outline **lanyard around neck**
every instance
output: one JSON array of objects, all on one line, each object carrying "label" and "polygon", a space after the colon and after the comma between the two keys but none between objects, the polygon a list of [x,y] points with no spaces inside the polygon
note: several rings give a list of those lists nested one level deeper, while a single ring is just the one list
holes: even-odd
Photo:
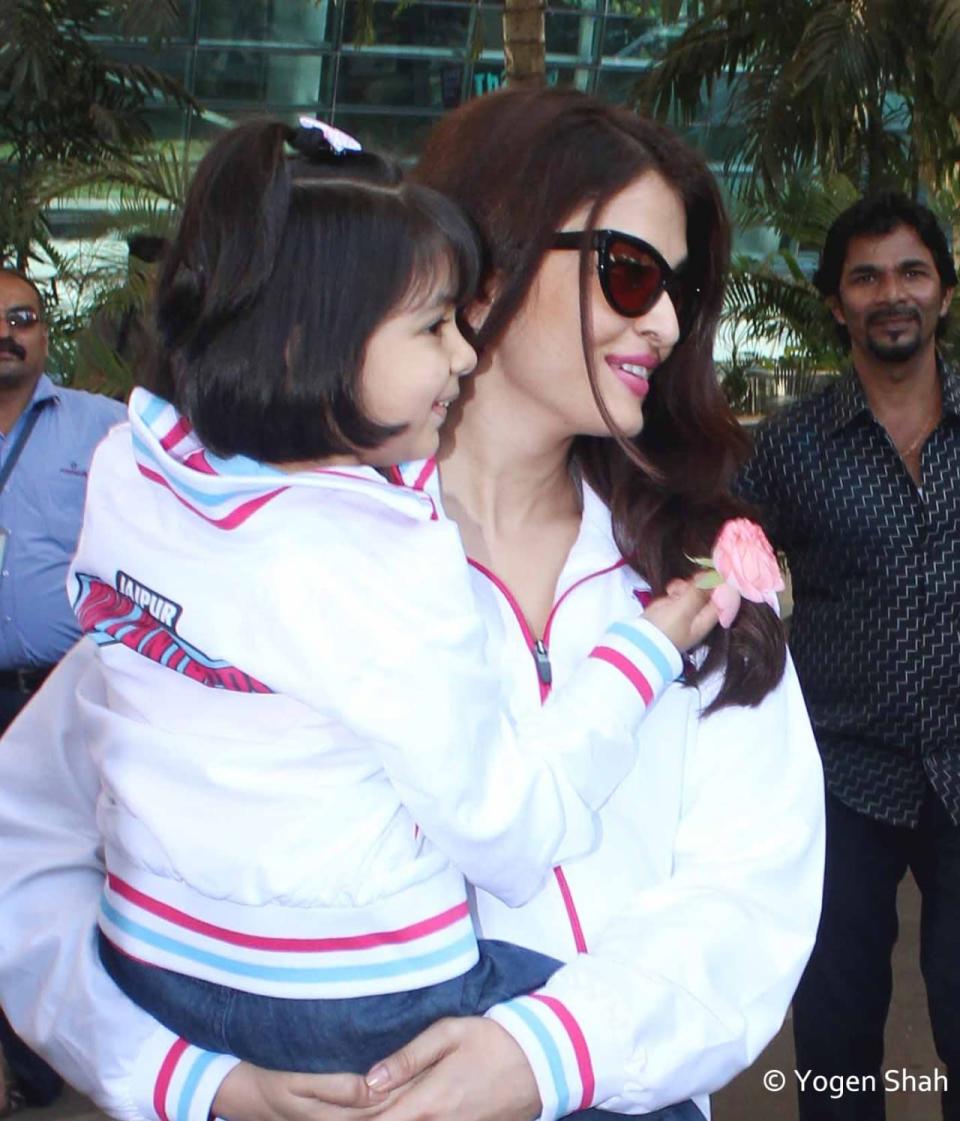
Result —
[{"label": "lanyard around neck", "polygon": [[0,493],[2,493],[11,474],[26,445],[43,409],[49,404],[51,399],[47,398],[34,404],[29,412],[14,444],[0,469]]}]

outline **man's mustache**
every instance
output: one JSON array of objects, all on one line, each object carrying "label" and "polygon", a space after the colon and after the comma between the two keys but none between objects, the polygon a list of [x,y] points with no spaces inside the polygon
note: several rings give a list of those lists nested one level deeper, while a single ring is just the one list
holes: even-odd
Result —
[{"label": "man's mustache", "polygon": [[917,308],[905,303],[899,303],[883,308],[876,309],[867,316],[867,324],[873,324],[882,323],[889,319],[898,318],[908,318],[917,322],[921,321]]},{"label": "man's mustache", "polygon": [[0,354],[7,353],[21,360],[26,359],[26,350],[11,337],[0,338]]}]

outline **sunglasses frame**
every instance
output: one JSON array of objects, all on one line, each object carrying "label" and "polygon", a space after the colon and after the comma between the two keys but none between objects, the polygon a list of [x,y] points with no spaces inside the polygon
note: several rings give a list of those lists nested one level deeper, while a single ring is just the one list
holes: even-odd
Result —
[{"label": "sunglasses frame", "polygon": [[[664,292],[668,295],[675,312],[682,335],[686,334],[693,317],[690,312],[681,312],[682,304],[678,299],[684,279],[682,271],[673,269],[658,250],[644,239],[612,229],[595,229],[588,231],[562,231],[555,234],[551,244],[554,249],[581,249],[585,246],[597,251],[597,273],[603,295],[611,309],[625,318],[636,319],[648,314],[657,303]],[[614,240],[624,242],[651,257],[660,270],[660,279],[648,303],[639,311],[631,311],[620,307],[611,289],[610,276],[611,259],[610,252],[611,244]]]}]

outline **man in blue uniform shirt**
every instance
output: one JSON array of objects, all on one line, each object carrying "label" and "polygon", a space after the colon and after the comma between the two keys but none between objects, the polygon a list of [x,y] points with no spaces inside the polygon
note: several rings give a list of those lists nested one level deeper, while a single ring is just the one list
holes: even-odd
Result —
[{"label": "man in blue uniform shirt", "polygon": [[[65,587],[66,573],[80,533],[87,471],[93,451],[109,428],[125,418],[124,405],[104,397],[56,386],[44,372],[47,356],[47,335],[40,293],[32,282],[14,270],[0,268],[0,732],[6,728],[79,634]],[[0,1115],[19,1104],[45,1104],[58,1094],[61,1080],[13,1035],[0,1011],[0,1044],[9,1070],[6,1078],[0,1069]]]}]

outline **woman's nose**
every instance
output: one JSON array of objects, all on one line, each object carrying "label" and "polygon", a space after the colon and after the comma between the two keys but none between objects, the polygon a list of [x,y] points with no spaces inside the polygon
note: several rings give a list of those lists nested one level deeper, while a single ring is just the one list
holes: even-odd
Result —
[{"label": "woman's nose", "polygon": [[659,346],[666,348],[674,346],[680,338],[679,320],[676,309],[668,293],[663,291],[654,305],[648,312],[634,321],[634,329],[636,333],[655,338]]}]

